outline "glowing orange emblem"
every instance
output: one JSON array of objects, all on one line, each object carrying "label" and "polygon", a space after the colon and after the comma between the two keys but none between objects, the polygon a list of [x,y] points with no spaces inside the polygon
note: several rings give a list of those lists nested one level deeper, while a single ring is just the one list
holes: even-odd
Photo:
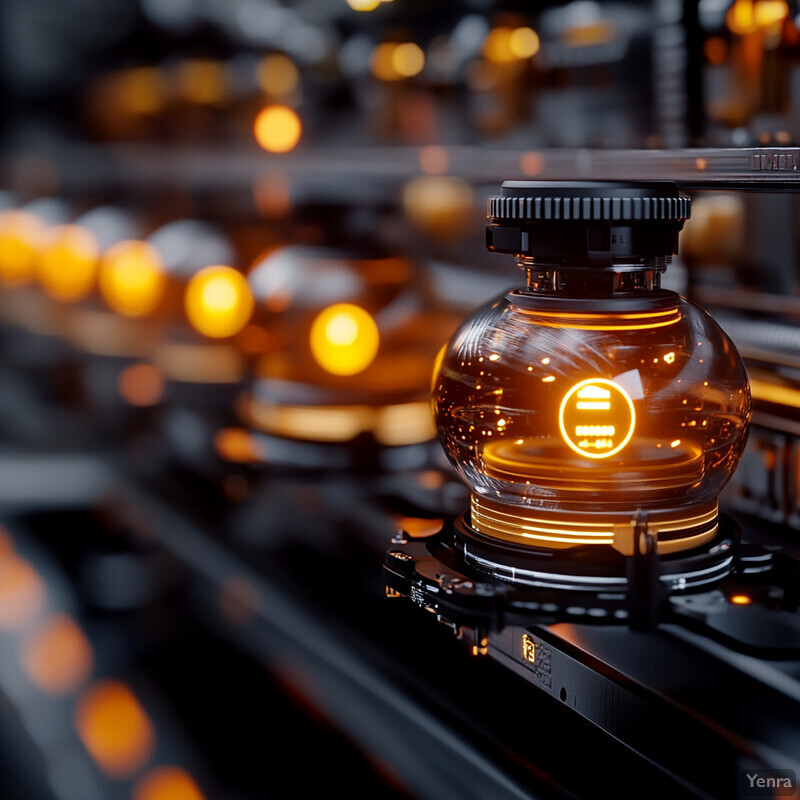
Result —
[{"label": "glowing orange emblem", "polygon": [[525,633],[522,638],[522,654],[524,659],[530,663],[535,663],[536,659],[536,645],[534,640]]},{"label": "glowing orange emblem", "polygon": [[619,452],[628,442],[633,434],[635,426],[635,411],[631,398],[621,386],[607,379],[597,378],[581,381],[572,387],[563,398],[559,412],[559,425],[564,440],[573,451],[588,458],[606,458]]}]

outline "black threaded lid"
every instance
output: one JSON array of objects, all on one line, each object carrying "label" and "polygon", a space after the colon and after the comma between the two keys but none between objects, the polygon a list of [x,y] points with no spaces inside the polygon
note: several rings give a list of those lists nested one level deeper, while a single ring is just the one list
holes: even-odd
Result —
[{"label": "black threaded lid", "polygon": [[609,267],[618,263],[629,264],[668,257],[677,251],[677,235],[690,215],[690,200],[680,196],[677,185],[670,181],[647,182],[575,182],[505,181],[500,194],[490,197],[488,203],[487,247],[493,251],[531,257],[562,266]]}]

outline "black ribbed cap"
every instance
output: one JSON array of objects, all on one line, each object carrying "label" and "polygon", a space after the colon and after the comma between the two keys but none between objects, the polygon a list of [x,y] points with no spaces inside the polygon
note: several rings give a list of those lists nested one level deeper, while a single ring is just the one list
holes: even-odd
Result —
[{"label": "black ribbed cap", "polygon": [[666,258],[677,252],[678,234],[690,213],[690,200],[680,196],[677,185],[670,181],[648,182],[571,182],[505,181],[499,194],[488,199],[487,247],[493,251],[531,257],[563,266],[608,267],[617,263],[634,264],[658,258]]}]

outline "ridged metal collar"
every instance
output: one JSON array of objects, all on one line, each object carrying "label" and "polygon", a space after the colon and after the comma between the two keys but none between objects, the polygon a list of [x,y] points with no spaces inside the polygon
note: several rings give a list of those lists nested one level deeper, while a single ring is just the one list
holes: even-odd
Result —
[{"label": "ridged metal collar", "polygon": [[518,224],[525,221],[620,222],[662,222],[683,223],[690,215],[690,199],[679,196],[677,184],[668,181],[627,183],[617,182],[563,182],[507,181],[502,184],[502,194],[489,197],[487,215],[493,221],[501,224],[505,221]]}]

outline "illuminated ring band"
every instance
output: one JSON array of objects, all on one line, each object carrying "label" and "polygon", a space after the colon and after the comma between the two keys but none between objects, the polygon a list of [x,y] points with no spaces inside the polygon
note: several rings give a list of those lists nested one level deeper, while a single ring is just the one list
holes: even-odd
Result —
[{"label": "illuminated ring band", "polygon": [[[610,547],[603,549],[591,546],[579,547],[567,550],[547,550],[495,539],[474,529],[466,519],[455,520],[452,530],[455,545],[467,564],[506,584],[601,592],[625,589],[628,585],[626,558]],[[668,553],[659,557],[661,568],[660,580],[669,590],[681,590],[712,584],[729,574],[733,566],[734,543],[740,538],[738,527],[727,517],[720,515],[711,537],[689,549]]]}]

